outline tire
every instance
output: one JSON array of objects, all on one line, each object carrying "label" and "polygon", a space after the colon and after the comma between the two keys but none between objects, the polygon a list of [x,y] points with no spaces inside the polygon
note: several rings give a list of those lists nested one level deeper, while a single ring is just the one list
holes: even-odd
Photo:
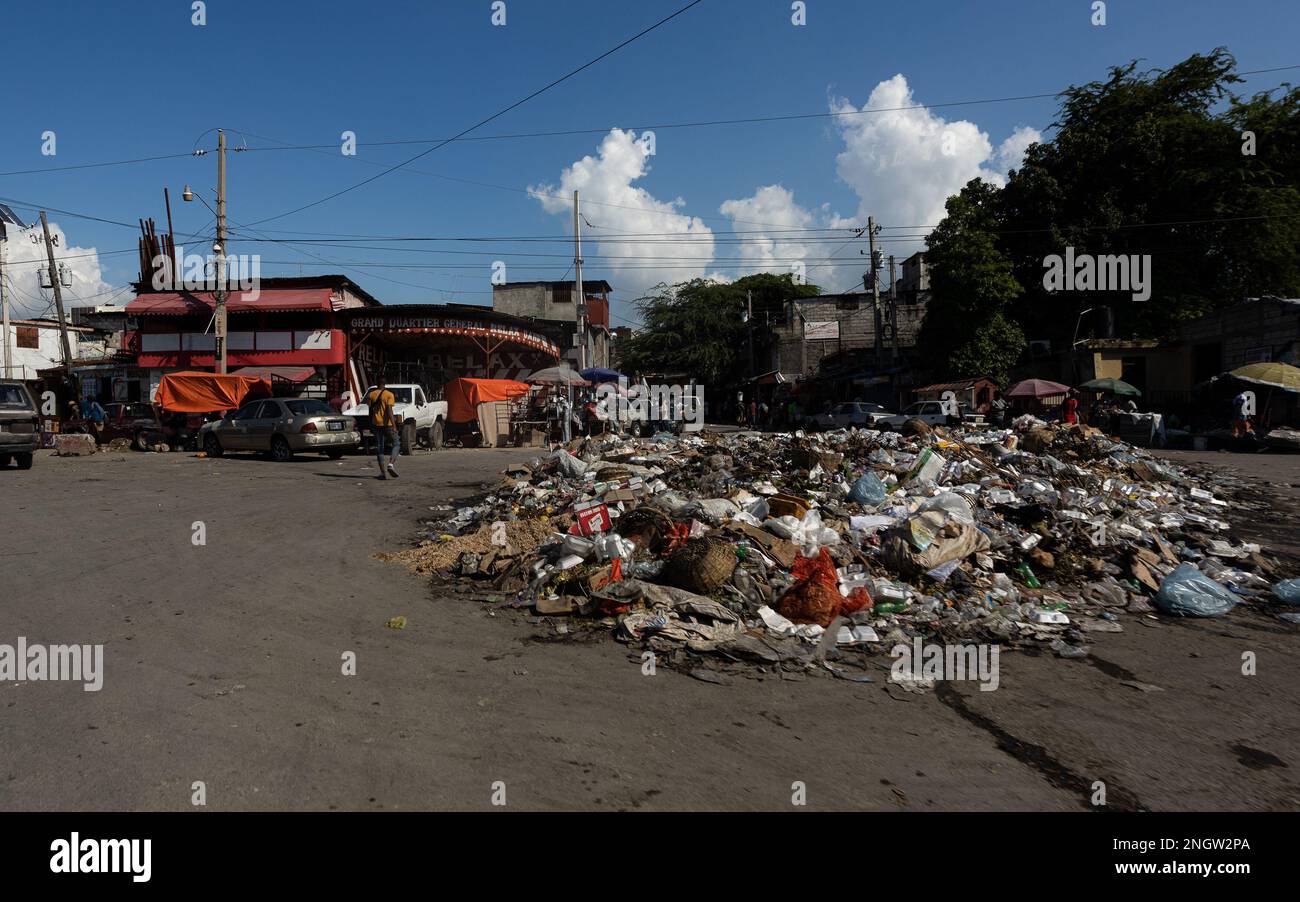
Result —
[{"label": "tire", "polygon": [[147,440],[145,432],[143,430],[136,433],[133,438],[132,443],[133,448],[138,451],[146,452],[152,449]]},{"label": "tire", "polygon": [[327,457],[331,460],[340,460],[344,455],[344,449],[331,449],[325,452]]},{"label": "tire", "polygon": [[0,468],[7,468],[10,464],[12,460],[12,456],[9,454],[2,454],[0,457]]},{"label": "tire", "polygon": [[223,456],[224,452],[219,439],[215,434],[210,432],[204,437],[203,446],[203,450],[209,458],[219,458]]},{"label": "tire", "polygon": [[294,454],[286,439],[282,436],[277,434],[272,436],[270,446],[270,454],[272,459],[277,462],[287,462],[293,460]]},{"label": "tire", "polygon": [[430,443],[434,450],[444,448],[444,422],[441,418],[435,421],[430,432]]},{"label": "tire", "polygon": [[19,470],[30,470],[33,464],[33,454],[30,452],[16,454],[15,458]]},{"label": "tire", "polygon": [[402,456],[410,456],[414,451],[417,438],[417,429],[415,423],[412,421],[403,424],[402,429],[401,441],[402,445]]}]

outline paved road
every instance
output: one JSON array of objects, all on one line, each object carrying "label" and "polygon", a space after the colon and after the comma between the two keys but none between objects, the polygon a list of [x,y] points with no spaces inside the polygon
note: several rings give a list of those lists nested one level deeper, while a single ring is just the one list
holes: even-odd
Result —
[{"label": "paved road", "polygon": [[[104,454],[90,459],[39,458],[32,472],[0,471],[0,643],[105,643],[106,677],[98,694],[69,683],[0,683],[0,809],[190,809],[193,782],[204,782],[210,809],[486,809],[496,781],[505,782],[507,806],[519,809],[789,809],[794,781],[806,784],[808,808],[897,810],[976,809],[1086,810],[1094,781],[1104,780],[1111,809],[1295,809],[1300,803],[1297,630],[1255,615],[1143,628],[1104,638],[1088,663],[1004,654],[1000,691],[980,694],[972,684],[952,684],[926,696],[895,698],[883,683],[859,685],[825,679],[742,679],[723,687],[664,671],[647,678],[625,648],[612,642],[540,642],[526,618],[492,614],[478,602],[444,595],[371,554],[405,546],[426,506],[468,493],[526,451],[446,451],[404,460],[401,481],[378,482],[364,459],[306,459],[282,466],[255,459],[201,460],[189,455]],[[1258,676],[1241,676],[1241,653],[1257,652]],[[357,675],[341,675],[341,655],[356,652]],[[191,544],[193,522],[206,525],[206,546]],[[404,632],[384,627],[397,614],[409,618]],[[1162,692],[1139,691],[1124,681],[1160,685]]]}]

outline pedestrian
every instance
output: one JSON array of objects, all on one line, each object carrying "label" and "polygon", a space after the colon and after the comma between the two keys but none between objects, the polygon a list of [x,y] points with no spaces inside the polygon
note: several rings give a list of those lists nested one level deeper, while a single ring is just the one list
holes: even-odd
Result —
[{"label": "pedestrian", "polygon": [[743,391],[738,391],[736,396],[737,410],[737,424],[743,426],[745,423],[745,416],[746,408]]},{"label": "pedestrian", "polygon": [[757,402],[753,399],[751,399],[748,406],[748,423],[750,428],[752,429],[757,427],[758,414]]},{"label": "pedestrian", "polygon": [[1232,403],[1234,414],[1232,425],[1232,434],[1234,438],[1240,438],[1248,435],[1254,438],[1254,431],[1251,416],[1251,410],[1250,397],[1247,392],[1243,391],[1233,398]]},{"label": "pedestrian", "polygon": [[[382,375],[378,380],[376,387],[369,392],[366,398],[373,432],[375,437],[377,458],[379,469],[378,479],[387,479],[390,474],[394,479],[399,477],[394,462],[400,451],[400,447],[394,414],[395,396],[386,389],[386,380]],[[391,448],[392,457],[385,463],[385,452]]]},{"label": "pedestrian", "polygon": [[1067,393],[1064,405],[1064,422],[1067,424],[1078,424],[1078,412],[1079,403],[1077,395],[1073,390]]},{"label": "pedestrian", "polygon": [[770,428],[770,408],[766,401],[759,403],[759,418],[760,426],[765,429]]}]

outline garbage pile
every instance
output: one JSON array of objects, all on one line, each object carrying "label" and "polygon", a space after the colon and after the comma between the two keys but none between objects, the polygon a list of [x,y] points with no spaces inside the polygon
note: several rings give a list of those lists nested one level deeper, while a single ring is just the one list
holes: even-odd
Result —
[{"label": "garbage pile", "polygon": [[1006,429],[944,429],[909,420],[900,433],[852,429],[814,435],[737,433],[580,440],[505,472],[502,483],[471,506],[441,509],[420,546],[390,557],[443,581],[479,583],[498,602],[565,624],[558,631],[601,630],[676,667],[742,662],[787,671],[814,668],[863,682],[895,644],[926,641],[1044,647],[1062,658],[1084,657],[1099,634],[1123,632],[1125,622],[1165,615],[1204,617],[1224,615],[1238,605],[1300,605],[1300,581],[1273,586],[1280,574],[1259,546],[1230,539],[1229,504],[1187,472],[1085,426],[1049,425],[1025,416]]}]

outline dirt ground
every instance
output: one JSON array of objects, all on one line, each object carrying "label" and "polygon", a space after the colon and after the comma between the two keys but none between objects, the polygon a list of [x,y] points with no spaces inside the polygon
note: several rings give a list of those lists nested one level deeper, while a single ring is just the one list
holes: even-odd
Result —
[{"label": "dirt ground", "polygon": [[[432,590],[428,579],[373,555],[408,546],[429,506],[470,494],[528,452],[475,450],[423,454],[403,461],[401,480],[378,482],[368,459],[310,459],[279,465],[250,457],[212,461],[184,454],[103,454],[85,460],[39,456],[33,471],[0,471],[0,643],[104,643],[106,672],[102,692],[57,682],[0,682],[0,810],[189,810],[196,780],[204,784],[209,809],[488,809],[503,787],[508,809],[789,809],[801,783],[810,809],[1090,811],[1097,781],[1105,784],[1108,809],[1287,810],[1300,806],[1299,628],[1243,607],[1221,619],[1143,624],[1125,616],[1123,633],[1103,636],[1087,660],[1005,654],[999,691],[980,693],[974,683],[948,683],[923,696],[897,692],[883,667],[874,684],[759,674],[719,686],[665,670],[643,676],[639,658],[608,638],[542,641],[542,627],[482,601]],[[1242,475],[1269,510],[1251,512],[1237,534],[1296,551],[1300,458],[1208,454],[1204,464]],[[1258,658],[1257,675],[1242,675],[1242,654]],[[357,674],[343,675],[341,661],[354,652]],[[194,545],[195,522],[204,523],[206,544]],[[404,631],[385,627],[397,615],[408,619]]]}]

